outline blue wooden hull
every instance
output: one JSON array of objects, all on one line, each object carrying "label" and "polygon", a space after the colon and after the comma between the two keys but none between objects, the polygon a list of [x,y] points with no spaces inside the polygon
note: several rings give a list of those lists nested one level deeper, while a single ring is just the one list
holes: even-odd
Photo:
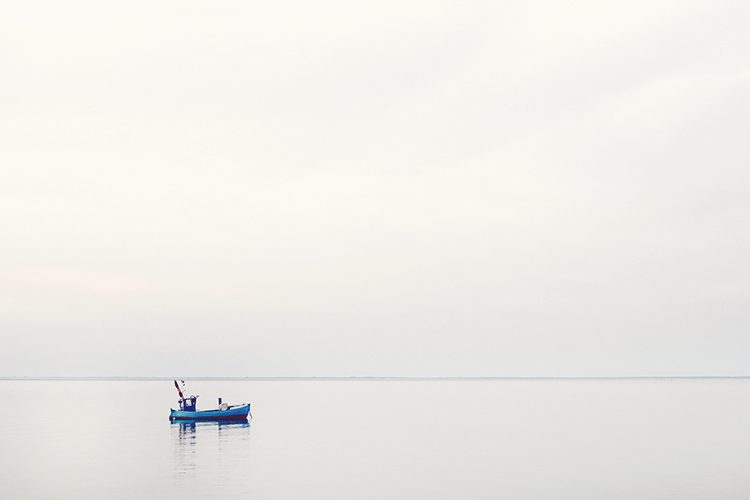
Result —
[{"label": "blue wooden hull", "polygon": [[171,409],[169,420],[240,420],[247,419],[250,409],[250,403],[243,405],[229,408],[225,410],[220,410],[184,411]]}]

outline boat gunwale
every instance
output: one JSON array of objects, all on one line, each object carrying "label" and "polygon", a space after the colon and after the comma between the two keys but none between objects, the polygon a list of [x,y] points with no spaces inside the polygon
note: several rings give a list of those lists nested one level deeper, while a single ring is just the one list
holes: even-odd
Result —
[{"label": "boat gunwale", "polygon": [[172,420],[247,420],[250,410],[251,403],[246,404],[234,406],[225,410],[215,409],[192,411],[177,410],[171,409],[169,419]]}]

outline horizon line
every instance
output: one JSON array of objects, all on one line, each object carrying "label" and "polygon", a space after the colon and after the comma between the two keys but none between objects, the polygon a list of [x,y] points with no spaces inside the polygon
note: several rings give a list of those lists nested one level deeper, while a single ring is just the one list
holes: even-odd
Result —
[{"label": "horizon line", "polygon": [[0,381],[156,381],[168,381],[176,379],[181,379],[199,381],[442,381],[520,380],[659,380],[682,379],[750,379],[750,375],[742,375],[584,375],[562,376],[454,376],[311,376],[203,376],[185,377],[147,376],[0,376]]}]

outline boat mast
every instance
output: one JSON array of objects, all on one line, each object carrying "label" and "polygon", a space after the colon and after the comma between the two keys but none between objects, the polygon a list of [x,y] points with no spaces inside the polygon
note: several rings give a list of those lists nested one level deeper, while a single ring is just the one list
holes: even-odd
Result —
[{"label": "boat mast", "polygon": [[[185,398],[177,382],[177,380],[174,380],[174,384],[182,401],[183,405],[185,402]],[[184,385],[184,382],[183,383]]]}]

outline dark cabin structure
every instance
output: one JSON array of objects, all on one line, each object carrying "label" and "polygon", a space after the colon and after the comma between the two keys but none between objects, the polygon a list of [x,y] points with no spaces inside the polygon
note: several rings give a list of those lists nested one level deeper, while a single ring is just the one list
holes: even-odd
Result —
[{"label": "dark cabin structure", "polygon": [[191,396],[182,400],[178,400],[179,407],[181,411],[196,411],[196,403],[198,396]]}]

